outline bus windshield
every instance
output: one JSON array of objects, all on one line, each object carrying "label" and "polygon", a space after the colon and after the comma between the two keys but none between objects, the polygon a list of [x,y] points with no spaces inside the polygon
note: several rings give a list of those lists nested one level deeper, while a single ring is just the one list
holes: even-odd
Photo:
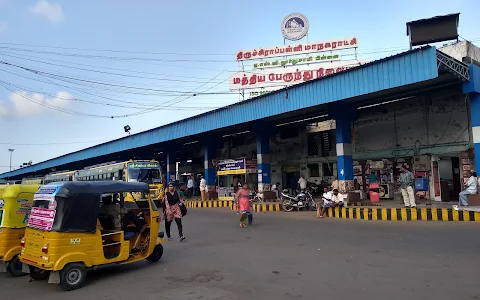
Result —
[{"label": "bus windshield", "polygon": [[128,180],[131,182],[157,183],[161,182],[161,174],[160,169],[148,168],[130,168],[128,171]]}]

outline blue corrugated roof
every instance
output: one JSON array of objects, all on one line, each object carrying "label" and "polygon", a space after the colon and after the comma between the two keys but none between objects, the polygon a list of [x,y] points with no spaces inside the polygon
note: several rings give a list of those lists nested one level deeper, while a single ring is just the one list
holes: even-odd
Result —
[{"label": "blue corrugated roof", "polygon": [[425,47],[402,53],[336,74],[294,86],[288,88],[288,99],[286,99],[282,90],[261,96],[192,117],[143,132],[124,138],[115,140],[45,161],[34,165],[0,175],[0,179],[43,170],[73,162],[159,143],[252,121],[323,104],[359,96],[429,80],[438,77],[436,58],[436,49],[432,47]]}]

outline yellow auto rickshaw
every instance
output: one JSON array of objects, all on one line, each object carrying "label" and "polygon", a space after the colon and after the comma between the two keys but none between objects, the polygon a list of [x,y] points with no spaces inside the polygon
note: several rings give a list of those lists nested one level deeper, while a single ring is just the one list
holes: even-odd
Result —
[{"label": "yellow auto rickshaw", "polygon": [[21,251],[20,241],[24,237],[25,229],[33,201],[34,195],[41,185],[21,185],[11,185],[0,187],[0,272],[7,272],[14,276],[18,276],[23,275],[22,266],[18,257]]},{"label": "yellow auto rickshaw", "polygon": [[[145,259],[151,262],[157,262],[163,255],[163,232],[159,232],[160,220],[159,212],[155,204],[150,198],[148,184],[111,181],[74,181],[52,183],[42,186],[35,195],[31,212],[24,237],[21,242],[22,246],[20,260],[24,265],[23,271],[30,273],[31,278],[35,280],[49,279],[48,283],[57,283],[67,291],[79,288],[84,284],[88,270],[112,263],[125,264],[136,262]],[[134,196],[136,207],[124,207],[125,193],[140,193],[146,196],[139,199]],[[117,198],[119,203],[114,203]]]}]

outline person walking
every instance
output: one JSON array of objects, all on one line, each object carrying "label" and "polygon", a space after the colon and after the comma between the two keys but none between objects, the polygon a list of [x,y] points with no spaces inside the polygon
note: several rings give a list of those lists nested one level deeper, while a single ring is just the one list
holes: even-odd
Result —
[{"label": "person walking", "polygon": [[414,178],[413,173],[406,167],[403,166],[399,168],[401,172],[399,179],[400,186],[402,195],[404,202],[405,207],[408,208],[416,208],[416,206],[415,197],[413,188]]},{"label": "person walking", "polygon": [[247,227],[246,222],[248,218],[248,217],[251,213],[250,208],[250,191],[247,183],[244,183],[242,187],[237,192],[234,200],[237,204],[237,214],[241,214],[240,221],[240,225],[238,225],[242,228],[246,228]]},{"label": "person walking", "polygon": [[193,185],[193,194],[194,196],[198,196],[200,195],[199,190],[199,182],[198,178],[194,178]]},{"label": "person walking", "polygon": [[468,200],[467,196],[470,194],[476,194],[477,192],[477,176],[476,172],[470,172],[470,176],[465,186],[466,188],[465,190],[459,193],[459,207],[466,206],[468,206]]},{"label": "person walking", "polygon": [[206,201],[207,199],[207,192],[208,190],[205,178],[202,175],[200,182],[200,189],[201,197],[202,201]]},{"label": "person walking", "polygon": [[180,206],[184,204],[180,197],[180,196],[173,183],[169,183],[167,192],[164,198],[165,216],[165,224],[166,234],[169,241],[173,240],[171,236],[171,225],[174,219],[177,225],[180,238],[180,242],[186,240],[183,234],[182,217],[181,210]]},{"label": "person walking", "polygon": [[191,175],[188,179],[187,184],[188,193],[187,196],[188,198],[192,198],[194,190],[193,191],[194,187],[194,181],[192,176]]}]

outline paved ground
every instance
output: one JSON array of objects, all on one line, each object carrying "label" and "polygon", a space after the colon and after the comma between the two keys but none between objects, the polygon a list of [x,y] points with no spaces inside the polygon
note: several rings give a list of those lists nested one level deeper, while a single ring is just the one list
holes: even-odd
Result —
[{"label": "paved ground", "polygon": [[203,300],[258,299],[390,299],[480,299],[479,277],[480,253],[479,225],[470,223],[374,222],[355,220],[324,219],[318,220],[310,213],[299,212],[255,215],[255,225],[246,229],[238,228],[237,216],[227,209],[190,209],[188,216],[184,219],[187,242],[167,242],[165,255],[160,262],[155,264],[143,263],[127,266],[116,266],[89,273],[87,284],[83,289],[67,293],[55,285],[49,285],[44,282],[29,282],[28,277],[12,278],[0,273],[0,299],[46,299],[50,300],[71,299],[199,299]]}]

